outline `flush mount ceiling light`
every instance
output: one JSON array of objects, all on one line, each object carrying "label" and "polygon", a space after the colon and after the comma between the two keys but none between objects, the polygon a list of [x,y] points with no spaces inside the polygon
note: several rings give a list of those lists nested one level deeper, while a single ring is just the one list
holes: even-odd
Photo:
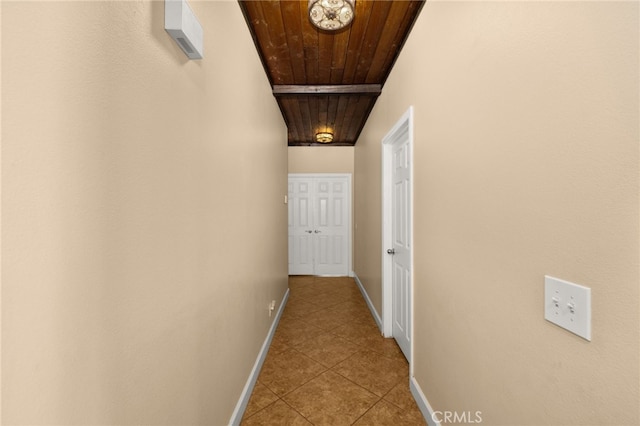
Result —
[{"label": "flush mount ceiling light", "polygon": [[316,133],[316,141],[320,143],[329,143],[333,141],[333,134],[329,132],[318,132],[320,133]]},{"label": "flush mount ceiling light", "polygon": [[354,6],[355,0],[309,0],[308,7],[310,21],[320,29],[333,31],[341,29],[350,24],[354,16]]}]

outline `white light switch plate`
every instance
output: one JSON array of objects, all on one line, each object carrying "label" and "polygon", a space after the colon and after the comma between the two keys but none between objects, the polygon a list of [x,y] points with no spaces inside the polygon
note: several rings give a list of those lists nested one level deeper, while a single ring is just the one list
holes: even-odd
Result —
[{"label": "white light switch plate", "polygon": [[545,319],[591,342],[591,289],[580,285],[549,276],[545,276]]}]

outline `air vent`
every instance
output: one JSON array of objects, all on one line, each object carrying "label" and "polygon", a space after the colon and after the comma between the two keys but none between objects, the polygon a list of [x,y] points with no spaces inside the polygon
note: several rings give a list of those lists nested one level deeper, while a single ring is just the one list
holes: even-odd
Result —
[{"label": "air vent", "polygon": [[185,39],[181,37],[177,37],[176,39],[179,43],[183,49],[183,50],[189,54],[191,54],[193,53],[193,49],[191,47]]}]

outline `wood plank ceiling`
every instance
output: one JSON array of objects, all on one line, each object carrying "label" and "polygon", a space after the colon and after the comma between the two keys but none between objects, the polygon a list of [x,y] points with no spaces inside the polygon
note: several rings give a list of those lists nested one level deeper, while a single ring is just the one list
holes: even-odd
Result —
[{"label": "wood plank ceiling", "polygon": [[[308,20],[308,0],[240,0],[239,2],[275,96],[288,128],[288,146],[330,145],[335,146],[351,146],[355,144],[409,33],[424,3],[422,0],[355,0],[355,12],[352,24],[344,29],[332,32],[319,30]],[[316,143],[316,132],[333,132],[333,142],[326,144]]]}]

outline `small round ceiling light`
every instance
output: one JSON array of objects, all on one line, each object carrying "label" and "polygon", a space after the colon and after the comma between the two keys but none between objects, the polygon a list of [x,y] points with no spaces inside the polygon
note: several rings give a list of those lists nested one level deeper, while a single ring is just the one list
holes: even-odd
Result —
[{"label": "small round ceiling light", "polygon": [[309,0],[308,7],[309,17],[313,25],[322,30],[335,31],[343,28],[347,26],[352,22],[354,15],[355,0]]},{"label": "small round ceiling light", "polygon": [[333,141],[333,134],[329,132],[318,132],[320,133],[316,133],[316,141],[320,143],[329,143]]}]

